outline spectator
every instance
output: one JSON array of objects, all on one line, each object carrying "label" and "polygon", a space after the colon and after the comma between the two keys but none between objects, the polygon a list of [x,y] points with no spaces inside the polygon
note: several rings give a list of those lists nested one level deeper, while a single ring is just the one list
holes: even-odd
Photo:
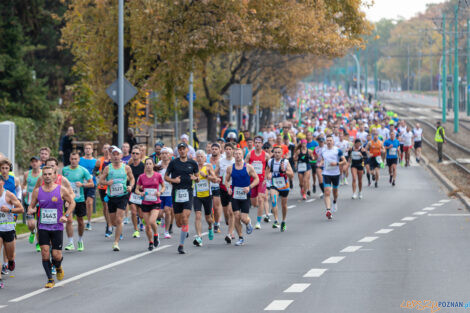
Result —
[{"label": "spectator", "polygon": [[[186,144],[188,147],[188,158],[193,159],[197,158],[196,157],[196,154],[194,149],[189,143],[189,137],[187,134],[183,134],[180,138],[182,142]],[[176,159],[177,157],[178,159],[179,155],[177,147],[174,150],[174,155]]]},{"label": "spectator", "polygon": [[51,151],[49,147],[42,147],[39,152],[41,164],[41,169],[45,166],[46,162],[50,157],[50,153]]},{"label": "spectator", "polygon": [[153,152],[150,156],[156,165],[157,164],[158,164],[160,160],[160,156],[162,148],[164,147],[164,143],[160,141],[159,141],[155,143],[154,150],[154,154]]},{"label": "spectator", "polygon": [[441,126],[441,122],[439,121],[438,120],[436,124],[437,128],[435,136],[435,142],[437,143],[438,151],[438,163],[441,163],[443,158],[443,145],[446,141],[445,135],[445,131],[443,127]]},{"label": "spectator", "polygon": [[128,128],[128,142],[130,146],[130,150],[131,152],[133,148],[137,143],[137,141],[135,137],[134,132],[132,128]]},{"label": "spectator", "polygon": [[62,158],[64,166],[70,165],[70,153],[72,152],[73,148],[72,141],[75,140],[74,135],[74,127],[70,126],[67,131],[65,135],[62,138],[60,142],[59,149],[59,154]]},{"label": "spectator", "polygon": [[122,162],[124,162],[125,164],[129,164],[128,163],[131,158],[130,150],[130,146],[129,143],[125,142],[122,146]]}]

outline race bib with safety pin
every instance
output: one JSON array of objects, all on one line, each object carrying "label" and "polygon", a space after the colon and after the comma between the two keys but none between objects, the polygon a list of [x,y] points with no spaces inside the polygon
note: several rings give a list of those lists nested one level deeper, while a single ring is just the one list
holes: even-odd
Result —
[{"label": "race bib with safety pin", "polygon": [[74,193],[75,197],[75,199],[79,198],[80,196],[80,187],[77,186],[76,183],[71,183],[71,187]]},{"label": "race bib with safety pin", "polygon": [[299,163],[298,164],[298,170],[299,172],[303,172],[307,171],[307,163],[301,162]]},{"label": "race bib with safety pin", "polygon": [[142,203],[142,198],[141,196],[134,193],[132,193],[130,198],[130,202],[134,204],[141,205]]},{"label": "race bib with safety pin", "polygon": [[204,192],[209,191],[209,187],[208,180],[204,179],[205,180],[202,180],[197,183],[196,182],[196,187],[198,192]]},{"label": "race bib with safety pin", "polygon": [[285,177],[274,177],[273,180],[273,185],[278,189],[282,189],[286,187],[286,182],[284,178]]},{"label": "race bib with safety pin", "polygon": [[244,192],[242,187],[234,187],[233,194],[233,198],[239,200],[246,200],[247,198],[247,193]]},{"label": "race bib with safety pin", "polygon": [[390,147],[389,154],[389,155],[393,156],[397,155],[397,148],[393,147],[391,149]]},{"label": "race bib with safety pin", "polygon": [[258,161],[256,161],[252,163],[252,165],[257,175],[258,174],[262,174],[263,172],[263,163]]},{"label": "race bib with safety pin", "polygon": [[157,193],[158,192],[157,189],[153,188],[146,188],[145,191],[145,195],[144,200],[147,201],[153,202],[158,200]]},{"label": "race bib with safety pin", "polygon": [[185,189],[175,190],[175,202],[180,203],[188,202],[189,200],[189,194],[188,190]]},{"label": "race bib with safety pin", "polygon": [[115,183],[117,184],[112,184],[110,190],[110,195],[113,196],[119,196],[124,194],[124,185],[121,183]]},{"label": "race bib with safety pin", "polygon": [[58,216],[57,209],[55,208],[41,208],[40,211],[40,220],[42,224],[57,224],[58,222]]}]

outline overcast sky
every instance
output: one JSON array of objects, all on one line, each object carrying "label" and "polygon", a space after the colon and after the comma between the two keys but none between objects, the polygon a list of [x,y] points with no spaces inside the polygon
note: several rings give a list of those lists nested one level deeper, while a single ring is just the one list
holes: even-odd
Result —
[{"label": "overcast sky", "polygon": [[440,3],[446,1],[440,0],[375,0],[375,4],[369,9],[365,9],[366,14],[368,19],[374,22],[378,21],[383,18],[394,19],[400,17],[409,18],[415,15],[419,12],[425,12],[426,4],[431,3]]}]

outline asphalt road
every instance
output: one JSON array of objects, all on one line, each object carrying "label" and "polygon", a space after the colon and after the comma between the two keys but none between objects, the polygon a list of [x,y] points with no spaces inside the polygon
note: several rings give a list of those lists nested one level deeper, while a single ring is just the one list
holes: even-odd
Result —
[{"label": "asphalt road", "polygon": [[[160,249],[151,253],[147,252],[147,242],[143,233],[140,239],[131,239],[131,227],[126,225],[120,253],[111,251],[112,240],[103,238],[103,223],[93,224],[94,230],[85,233],[85,252],[65,252],[64,261],[65,279],[52,290],[42,288],[46,281],[40,256],[25,239],[17,242],[17,267],[13,276],[5,278],[6,288],[0,291],[0,312],[52,312],[65,309],[67,313],[82,312],[205,312],[260,312],[273,309],[289,312],[411,312],[417,308],[401,308],[406,301],[421,300],[468,302],[470,263],[470,215],[457,200],[449,199],[434,177],[421,167],[414,166],[400,169],[396,187],[387,184],[385,169],[378,189],[366,187],[363,200],[352,200],[350,185],[340,187],[339,210],[331,221],[326,219],[322,200],[314,196],[310,202],[301,201],[297,186],[289,198],[288,230],[282,233],[267,224],[247,237],[247,245],[240,247],[224,244],[222,231],[210,242],[205,235],[203,247],[192,247],[193,222],[190,227],[191,237],[186,243],[187,255],[177,255],[178,230],[170,240],[162,240]],[[442,308],[440,312],[453,312],[457,309]],[[253,221],[256,213],[251,213]]]}]

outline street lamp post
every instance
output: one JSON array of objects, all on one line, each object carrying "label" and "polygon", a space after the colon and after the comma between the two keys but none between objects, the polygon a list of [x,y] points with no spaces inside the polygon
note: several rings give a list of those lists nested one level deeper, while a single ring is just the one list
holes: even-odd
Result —
[{"label": "street lamp post", "polygon": [[360,93],[360,65],[359,61],[357,57],[353,52],[351,55],[355,61],[356,62],[356,66],[357,72],[356,70],[357,77],[356,75],[357,85],[357,95],[361,94]]},{"label": "street lamp post", "polygon": [[459,80],[458,82],[459,75],[458,52],[458,12],[460,6],[456,5],[455,10],[455,23],[454,27],[455,31],[454,38],[455,45],[454,56],[454,132],[458,134],[459,126]]}]

